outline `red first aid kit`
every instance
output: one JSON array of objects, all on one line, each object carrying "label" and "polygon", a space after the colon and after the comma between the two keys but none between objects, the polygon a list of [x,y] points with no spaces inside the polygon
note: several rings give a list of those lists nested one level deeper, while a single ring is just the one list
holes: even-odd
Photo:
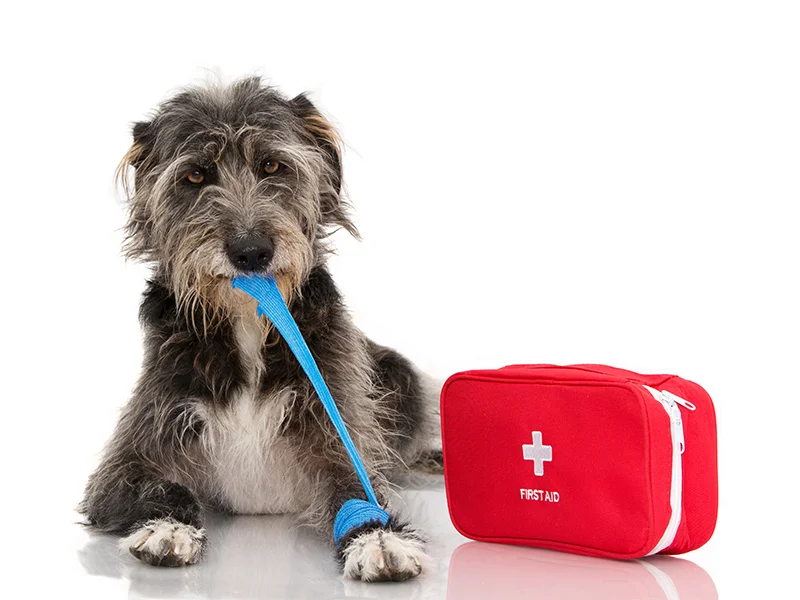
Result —
[{"label": "red first aid kit", "polygon": [[441,409],[445,479],[450,517],[458,532],[474,540],[541,547],[592,556],[623,559],[692,551],[707,542],[715,529],[718,501],[716,420],[712,400],[700,385],[673,375],[645,375],[602,365],[514,365],[500,369],[465,371],[449,377],[442,390]]}]

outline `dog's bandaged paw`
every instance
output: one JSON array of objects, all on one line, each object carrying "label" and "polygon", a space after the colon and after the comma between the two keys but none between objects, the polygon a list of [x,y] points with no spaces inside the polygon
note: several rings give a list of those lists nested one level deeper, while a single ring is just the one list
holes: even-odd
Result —
[{"label": "dog's bandaged paw", "polygon": [[127,549],[137,558],[152,565],[173,567],[194,564],[198,562],[201,557],[205,539],[205,531],[170,518],[150,520],[131,534],[120,541],[120,546],[123,550]]},{"label": "dog's bandaged paw", "polygon": [[423,564],[427,559],[424,549],[424,542],[418,534],[410,530],[402,530],[394,531],[389,529],[375,528],[359,534],[352,538],[341,552],[344,562],[343,576],[367,582],[388,581],[403,581],[417,576],[423,571]]}]

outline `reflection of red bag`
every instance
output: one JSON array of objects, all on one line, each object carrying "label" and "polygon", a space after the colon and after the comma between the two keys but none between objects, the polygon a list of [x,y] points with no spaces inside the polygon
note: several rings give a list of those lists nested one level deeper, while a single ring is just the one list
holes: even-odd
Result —
[{"label": "reflection of red bag", "polygon": [[628,600],[650,598],[715,600],[718,596],[714,583],[703,569],[690,561],[671,557],[654,557],[638,561],[618,561],[593,559],[528,548],[519,548],[470,542],[461,545],[454,551],[449,565],[447,598],[451,600],[464,600],[492,598],[507,600],[535,598],[558,598],[562,600],[581,600],[588,598],[595,600]]},{"label": "reflection of red bag", "polygon": [[516,365],[497,370],[459,372],[449,378],[442,391],[441,408],[445,477],[450,517],[460,533],[475,540],[534,546],[608,558],[636,558],[656,553],[675,554],[697,549],[709,539],[715,527],[717,511],[716,419],[711,399],[699,385],[671,375],[644,375],[600,365],[553,366],[549,365]]}]

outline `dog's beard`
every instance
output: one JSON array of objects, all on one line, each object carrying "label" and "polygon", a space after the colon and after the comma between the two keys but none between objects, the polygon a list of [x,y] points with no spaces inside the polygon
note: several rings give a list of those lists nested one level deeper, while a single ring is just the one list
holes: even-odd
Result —
[{"label": "dog's beard", "polygon": [[[205,335],[225,319],[250,314],[255,315],[255,305],[250,297],[232,288],[232,279],[241,273],[231,265],[224,251],[224,242],[210,234],[181,234],[179,245],[172,247],[162,262],[168,285],[175,296],[179,311],[186,315],[194,330]],[[313,264],[313,247],[298,228],[289,235],[282,235],[276,238],[274,258],[262,274],[273,276],[285,300],[289,303],[307,277]]]}]

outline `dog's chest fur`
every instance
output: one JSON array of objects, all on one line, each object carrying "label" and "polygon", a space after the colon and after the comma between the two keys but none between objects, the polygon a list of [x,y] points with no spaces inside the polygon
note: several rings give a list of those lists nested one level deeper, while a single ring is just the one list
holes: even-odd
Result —
[{"label": "dog's chest fur", "polygon": [[291,389],[284,389],[268,395],[261,391],[260,380],[263,368],[261,353],[263,337],[257,322],[250,318],[238,318],[234,323],[237,345],[248,374],[249,381],[225,408],[203,407],[205,424],[203,444],[209,461],[209,471],[202,486],[205,495],[233,512],[255,514],[297,512],[306,508],[311,482],[304,469],[297,448],[280,433],[288,410],[292,408],[297,394]]}]

